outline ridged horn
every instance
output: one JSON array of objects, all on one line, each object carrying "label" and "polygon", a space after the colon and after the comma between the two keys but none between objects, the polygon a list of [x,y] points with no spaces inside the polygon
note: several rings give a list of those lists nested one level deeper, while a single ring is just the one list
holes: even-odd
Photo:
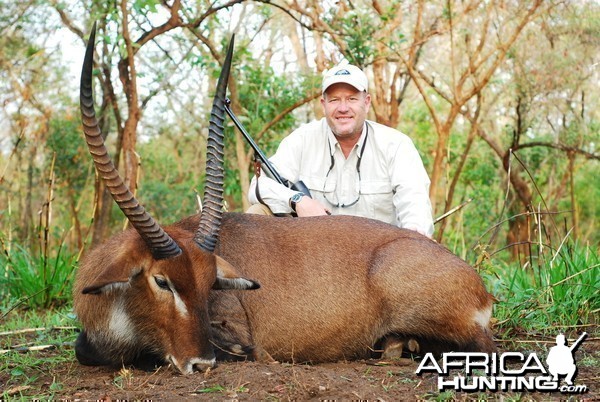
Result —
[{"label": "ridged horn", "polygon": [[206,176],[205,190],[202,210],[198,229],[195,236],[196,241],[200,247],[209,252],[213,252],[217,242],[222,218],[224,166],[223,158],[224,140],[224,127],[226,91],[231,67],[234,43],[234,35],[232,35],[218,81],[209,121],[209,131],[207,145]]},{"label": "ridged horn", "polygon": [[181,254],[181,250],[177,244],[157,223],[137,200],[126,185],[114,165],[109,155],[95,114],[92,85],[93,63],[96,23],[94,23],[87,46],[82,70],[80,86],[80,108],[84,134],[89,151],[92,156],[99,175],[105,183],[114,200],[147,245],[155,259],[166,259]]}]

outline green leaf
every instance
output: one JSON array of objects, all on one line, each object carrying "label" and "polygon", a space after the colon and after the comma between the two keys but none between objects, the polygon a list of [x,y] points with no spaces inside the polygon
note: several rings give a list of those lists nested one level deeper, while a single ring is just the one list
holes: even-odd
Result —
[{"label": "green leaf", "polygon": [[208,387],[195,391],[195,393],[220,393],[226,390],[226,388],[220,385],[215,385],[217,386]]}]

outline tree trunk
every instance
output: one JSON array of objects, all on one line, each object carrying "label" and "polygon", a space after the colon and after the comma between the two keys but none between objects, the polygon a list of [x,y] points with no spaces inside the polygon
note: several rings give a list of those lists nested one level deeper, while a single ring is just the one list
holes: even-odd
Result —
[{"label": "tree trunk", "polygon": [[103,180],[100,179],[96,172],[96,176],[94,188],[94,208],[93,221],[91,245],[94,246],[102,243],[104,239],[106,239],[109,233],[111,209],[113,204],[113,200]]},{"label": "tree trunk", "polygon": [[579,237],[579,233],[578,210],[577,203],[575,194],[574,175],[574,171],[575,153],[571,152],[567,154],[569,161],[568,167],[569,181],[570,198],[571,204],[571,210],[573,229],[572,235],[574,240],[577,240]]},{"label": "tree trunk", "polygon": [[[505,151],[494,139],[489,136],[482,130],[478,128],[478,134],[492,149],[496,154],[502,158],[502,164],[515,194],[523,207],[523,209],[517,210],[512,207],[509,210],[509,216],[514,216],[524,211],[531,211],[532,194],[527,183],[519,174],[517,169],[512,162],[512,150]],[[527,219],[523,217],[516,217],[509,222],[509,229],[507,235],[507,240],[508,244],[514,244],[517,246],[511,248],[512,256],[516,257],[520,254],[529,255],[529,243],[530,239],[529,230],[529,223]]]},{"label": "tree trunk", "polygon": [[25,190],[24,208],[22,210],[21,222],[23,223],[23,228],[22,239],[33,249],[36,243],[33,239],[33,211],[32,200],[33,196],[32,193],[34,186],[33,181],[34,165],[36,150],[35,146],[29,149],[29,154],[27,158],[27,184]]},{"label": "tree trunk", "polygon": [[128,109],[128,115],[124,125],[123,134],[123,142],[122,146],[124,166],[124,180],[130,191],[135,195],[137,186],[139,159],[136,152],[137,134],[137,128],[141,115],[141,111],[139,103],[137,87],[137,76],[134,58],[135,53],[129,31],[128,26],[128,19],[127,0],[122,0],[121,5],[123,38],[125,43],[126,56],[118,62],[119,76],[125,90]]},{"label": "tree trunk", "polygon": [[68,187],[67,194],[68,199],[69,207],[71,211],[73,222],[72,226],[74,231],[74,242],[78,250],[82,249],[83,243],[83,237],[81,229],[81,224],[79,218],[79,212],[77,207],[76,198],[72,187]]},{"label": "tree trunk", "polygon": [[[457,166],[448,189],[443,213],[448,212],[453,206],[453,199],[457,185],[472,146],[476,133],[476,128],[472,126],[464,149],[461,155],[461,158]],[[436,230],[436,241],[441,242],[448,219],[443,219],[440,223]]]},{"label": "tree trunk", "polygon": [[431,182],[429,195],[434,209],[435,211],[437,205],[442,202],[440,193],[442,185],[441,183],[444,177],[445,167],[445,163],[450,133],[453,121],[446,121],[438,132],[436,146],[434,153],[434,159],[430,178]]}]

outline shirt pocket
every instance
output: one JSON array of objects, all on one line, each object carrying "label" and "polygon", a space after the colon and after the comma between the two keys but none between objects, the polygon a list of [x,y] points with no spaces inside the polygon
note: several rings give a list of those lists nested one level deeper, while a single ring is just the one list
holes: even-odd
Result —
[{"label": "shirt pocket", "polygon": [[373,195],[392,194],[392,188],[391,184],[387,181],[363,181],[361,184],[361,193],[367,195]]},{"label": "shirt pocket", "polygon": [[316,177],[302,177],[301,179],[311,192],[321,193],[325,192],[326,193],[331,193],[335,190],[336,184],[334,178],[330,178],[327,180],[323,177]]},{"label": "shirt pocket", "polygon": [[367,213],[373,218],[387,222],[392,224],[395,220],[395,208],[393,202],[393,189],[391,183],[388,181],[365,181],[361,183],[361,196],[364,197],[366,202],[364,206],[367,208]]},{"label": "shirt pocket", "polygon": [[327,180],[323,177],[306,176],[301,178],[301,179],[308,188],[311,194],[311,198],[321,202],[324,205],[328,205],[327,197],[331,198],[336,186],[335,179],[334,181],[332,177]]}]

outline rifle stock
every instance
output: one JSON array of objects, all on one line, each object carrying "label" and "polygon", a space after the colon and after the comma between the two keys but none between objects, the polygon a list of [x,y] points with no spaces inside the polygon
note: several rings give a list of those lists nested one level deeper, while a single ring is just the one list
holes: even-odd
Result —
[{"label": "rifle stock", "polygon": [[311,198],[312,198],[310,192],[310,191],[303,181],[300,180],[300,181],[291,184],[290,188],[296,191],[301,192],[305,195]]},{"label": "rifle stock", "polygon": [[226,112],[232,120],[235,125],[242,134],[255,153],[255,157],[259,159],[267,174],[279,183],[294,190],[301,192],[307,196],[311,197],[310,191],[305,184],[301,181],[294,183],[292,183],[288,180],[280,176],[273,166],[259,147],[230,108],[231,100],[226,98],[224,107]]}]

